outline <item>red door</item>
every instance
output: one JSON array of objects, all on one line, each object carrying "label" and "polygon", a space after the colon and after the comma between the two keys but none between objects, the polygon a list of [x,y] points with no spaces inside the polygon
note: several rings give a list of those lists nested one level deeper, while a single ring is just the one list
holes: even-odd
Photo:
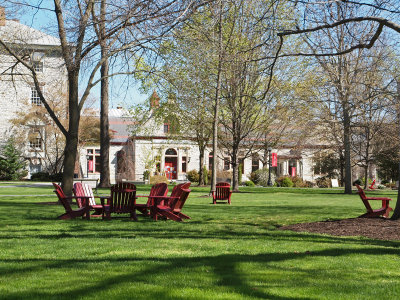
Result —
[{"label": "red door", "polygon": [[165,166],[164,168],[166,176],[169,180],[173,179],[177,179],[177,158],[175,157],[166,157],[165,160]]}]

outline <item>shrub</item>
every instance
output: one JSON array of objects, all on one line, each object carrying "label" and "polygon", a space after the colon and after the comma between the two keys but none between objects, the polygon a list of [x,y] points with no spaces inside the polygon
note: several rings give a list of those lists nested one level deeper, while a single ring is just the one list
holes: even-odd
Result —
[{"label": "shrub", "polygon": [[287,177],[283,178],[283,179],[281,183],[281,187],[292,187],[293,185],[293,183],[290,177]]},{"label": "shrub", "polygon": [[2,157],[0,157],[0,180],[19,180],[28,175],[28,171],[24,169],[26,168],[26,163],[22,156],[22,153],[16,148],[15,143],[13,139],[9,139],[6,144],[2,147],[1,152]]},{"label": "shrub", "polygon": [[293,186],[296,187],[304,187],[308,186],[306,184],[301,177],[297,176],[293,176],[295,177],[291,177],[292,183],[293,181]]},{"label": "shrub", "polygon": [[[262,168],[264,169],[259,169],[251,173],[249,179],[255,183],[256,185],[267,186],[268,180],[269,172],[267,168]],[[276,178],[275,174],[271,172],[271,182],[274,183],[276,182],[275,178]]]},{"label": "shrub", "polygon": [[282,176],[277,179],[276,178],[277,186],[282,187],[291,187],[293,186],[293,182],[291,178],[292,177],[286,176]]},{"label": "shrub", "polygon": [[255,186],[254,182],[250,181],[246,181],[245,184],[246,186],[253,187]]},{"label": "shrub", "polygon": [[150,184],[154,185],[155,184],[162,183],[166,183],[168,184],[169,182],[166,176],[158,175],[153,175],[155,176],[150,176]]},{"label": "shrub", "polygon": [[331,180],[328,178],[324,177],[320,177],[316,179],[316,183],[319,188],[327,188],[331,187]]},{"label": "shrub", "polygon": [[38,172],[31,175],[31,180],[34,181],[50,181],[50,176],[48,172]]},{"label": "shrub", "polygon": [[61,182],[62,180],[62,173],[50,174],[47,172],[38,172],[31,175],[31,180],[34,181],[44,181]]},{"label": "shrub", "polygon": [[392,182],[393,183],[388,183],[384,185],[388,188],[392,188],[392,189],[396,188],[396,183]]},{"label": "shrub", "polygon": [[[232,179],[232,171],[221,170],[217,170],[217,181],[231,181]],[[212,172],[210,171],[209,173],[211,174]]]},{"label": "shrub", "polygon": [[315,185],[316,184],[310,181],[305,181],[305,187],[309,188],[313,188]]},{"label": "shrub", "polygon": [[50,174],[49,177],[50,181],[56,182],[60,182],[62,181],[63,173],[58,173],[54,174]]},{"label": "shrub", "polygon": [[150,171],[149,170],[145,170],[143,173],[143,178],[144,180],[148,180],[150,175]]},{"label": "shrub", "polygon": [[199,180],[199,176],[198,171],[194,169],[195,170],[188,171],[186,175],[187,175],[187,179],[191,182],[198,182]]},{"label": "shrub", "polygon": [[204,184],[207,185],[208,185],[209,180],[208,175],[208,171],[206,167],[207,166],[203,166],[203,172]]}]

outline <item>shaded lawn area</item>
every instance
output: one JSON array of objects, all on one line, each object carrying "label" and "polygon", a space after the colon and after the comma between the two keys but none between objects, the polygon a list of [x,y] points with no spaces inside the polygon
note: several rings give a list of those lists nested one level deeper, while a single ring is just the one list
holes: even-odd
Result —
[{"label": "shaded lawn area", "polygon": [[[139,216],[138,223],[125,218],[118,218],[108,221],[93,219],[89,222],[81,219],[62,221],[54,219],[63,212],[62,206],[42,204],[51,201],[56,201],[56,196],[24,197],[0,196],[0,299],[122,299],[126,298],[145,299],[396,299],[400,293],[400,241],[385,241],[356,237],[341,237],[278,230],[280,226],[297,223],[339,219],[356,217],[365,211],[358,195],[342,195],[340,190],[306,189],[276,189],[244,188],[232,195],[232,205],[212,205],[210,197],[204,197],[208,192],[208,188],[194,188],[183,211],[193,218],[182,223],[167,221],[155,221]],[[0,188],[0,195],[28,195],[35,191],[39,194],[52,194],[52,187],[30,188]],[[149,191],[149,186],[138,186],[138,193],[144,194]],[[384,194],[395,199],[395,191],[389,191]]]}]

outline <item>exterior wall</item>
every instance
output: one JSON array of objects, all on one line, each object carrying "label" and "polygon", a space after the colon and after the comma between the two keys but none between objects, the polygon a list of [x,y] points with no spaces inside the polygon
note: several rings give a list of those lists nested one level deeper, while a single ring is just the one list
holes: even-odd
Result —
[{"label": "exterior wall", "polygon": [[[48,122],[37,122],[28,126],[12,126],[11,120],[17,118],[21,118],[18,113],[28,113],[30,109],[37,105],[31,103],[31,98],[33,82],[28,69],[19,64],[13,69],[10,68],[16,64],[16,59],[9,55],[4,50],[0,48],[0,97],[0,110],[2,113],[0,120],[0,147],[5,144],[10,137],[15,137],[25,157],[29,162],[28,167],[28,171],[38,171],[45,170],[46,166],[44,149],[47,148],[47,155],[51,155],[55,141],[45,132],[45,128]],[[0,34],[6,41],[12,41],[17,40],[17,48],[27,54],[27,62],[30,62],[30,55],[35,52],[44,53],[43,64],[43,72],[37,71],[39,81],[44,90],[44,94],[49,103],[56,103],[56,107],[62,107],[66,109],[67,91],[67,79],[66,72],[60,52],[57,52],[58,47],[56,39],[45,34],[14,21],[7,20],[0,28]],[[33,125],[39,125],[43,132],[42,150],[30,148],[28,135]],[[24,37],[33,41],[23,42]],[[17,35],[19,39],[15,38]]]}]

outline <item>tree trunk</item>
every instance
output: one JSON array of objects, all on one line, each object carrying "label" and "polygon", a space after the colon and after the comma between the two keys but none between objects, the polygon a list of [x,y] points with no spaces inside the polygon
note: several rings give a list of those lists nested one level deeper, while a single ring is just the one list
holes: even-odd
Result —
[{"label": "tree trunk", "polygon": [[99,182],[100,187],[110,187],[110,178],[109,157],[110,145],[109,124],[109,120],[108,116],[109,108],[108,110],[109,105],[108,88],[109,85],[108,78],[104,76],[108,76],[108,71],[109,67],[108,65],[108,61],[105,61],[101,68],[101,75],[103,78],[101,82],[101,106],[100,129],[100,157],[101,163],[100,184]]},{"label": "tree trunk", "polygon": [[239,167],[237,155],[238,149],[233,149],[232,160],[233,175],[232,178],[232,191],[238,192],[237,191],[239,190],[238,186],[239,188],[238,167]]},{"label": "tree trunk", "polygon": [[62,186],[64,193],[68,196],[72,195],[73,182],[75,165],[76,158],[78,145],[78,133],[80,118],[80,113],[78,105],[78,81],[79,73],[73,73],[68,75],[69,95],[69,126],[68,131],[66,137],[66,141],[64,153],[63,172],[62,182]]},{"label": "tree trunk", "polygon": [[[110,178],[109,157],[110,145],[109,122],[108,113],[109,115],[109,81],[108,77],[109,73],[109,62],[107,58],[103,63],[101,67],[101,106],[100,129],[100,155],[101,165],[100,180],[99,187],[110,187]],[[106,0],[102,0],[101,5],[101,20],[100,24],[101,44],[101,58],[107,57],[108,47],[105,38],[106,31],[105,28]]]},{"label": "tree trunk", "polygon": [[352,186],[351,165],[351,158],[350,131],[350,119],[347,104],[344,104],[343,110],[344,140],[344,146],[345,168],[345,189],[344,193],[347,194],[352,194]]},{"label": "tree trunk", "polygon": [[344,172],[344,168],[345,162],[344,164],[345,159],[344,158],[343,151],[340,151],[339,157],[340,167],[340,175],[341,187],[345,186],[344,185],[344,179],[345,177]]},{"label": "tree trunk", "polygon": [[199,153],[200,151],[199,158],[199,186],[204,185],[204,175],[203,171],[204,159],[204,155],[205,149],[203,148],[199,148]]},{"label": "tree trunk", "polygon": [[[400,200],[399,202],[400,196],[400,161],[399,163],[399,179],[398,177],[399,183],[397,197],[396,205],[394,209],[393,214],[391,218],[392,220],[396,220],[400,219]],[[396,99],[397,119],[398,133],[399,138],[400,136],[400,90],[400,80],[396,79],[397,83],[397,92]]]},{"label": "tree trunk", "polygon": [[219,16],[218,33],[218,58],[217,77],[217,81],[215,97],[214,115],[213,126],[213,155],[212,174],[211,187],[210,194],[215,191],[216,186],[217,170],[217,162],[218,140],[218,134],[219,114],[218,116],[219,108],[221,83],[222,79],[221,75],[222,71],[223,44],[222,35],[222,20],[223,0],[220,0]]}]

